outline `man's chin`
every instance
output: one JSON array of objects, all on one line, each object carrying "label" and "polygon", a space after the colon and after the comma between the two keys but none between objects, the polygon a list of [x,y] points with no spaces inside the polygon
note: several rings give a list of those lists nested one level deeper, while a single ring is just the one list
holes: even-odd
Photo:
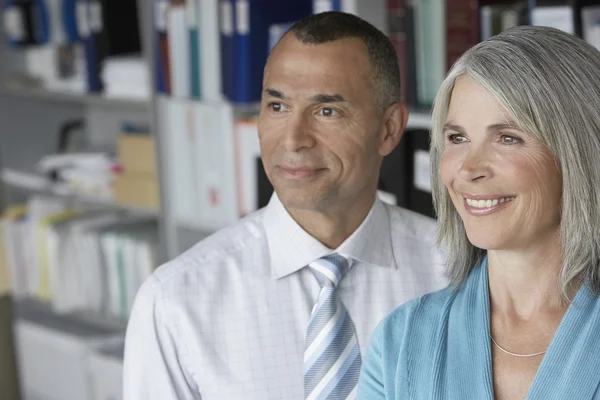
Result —
[{"label": "man's chin", "polygon": [[291,197],[286,196],[282,199],[280,196],[280,200],[284,207],[288,209],[305,210],[315,210],[319,208],[318,205],[319,202],[314,199],[307,198]]},{"label": "man's chin", "polygon": [[293,190],[285,189],[287,190],[277,192],[279,199],[286,209],[290,209],[305,210],[309,211],[310,210],[315,211],[319,209],[319,205],[323,202],[322,199],[317,196],[313,192],[306,189]]}]

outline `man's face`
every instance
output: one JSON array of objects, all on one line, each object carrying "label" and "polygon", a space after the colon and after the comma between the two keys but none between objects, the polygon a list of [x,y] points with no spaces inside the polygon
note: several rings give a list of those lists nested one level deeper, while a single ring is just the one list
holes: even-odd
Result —
[{"label": "man's face", "polygon": [[262,101],[258,127],[262,159],[266,173],[282,203],[288,208],[323,212],[374,197],[382,155],[381,144],[384,135],[384,114],[379,105],[379,93],[372,85],[372,68],[365,45],[359,39],[349,38],[316,45],[306,45],[295,39],[294,34],[288,34],[277,46],[268,60],[264,75]]}]

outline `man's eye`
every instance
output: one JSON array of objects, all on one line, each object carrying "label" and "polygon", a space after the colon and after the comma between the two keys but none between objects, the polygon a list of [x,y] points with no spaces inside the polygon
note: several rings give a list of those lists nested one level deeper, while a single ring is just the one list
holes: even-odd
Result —
[{"label": "man's eye", "polygon": [[333,108],[329,107],[324,107],[319,110],[319,114],[326,117],[331,117],[339,115],[340,113],[339,111]]},{"label": "man's eye", "polygon": [[272,103],[271,103],[267,106],[273,111],[279,113],[277,112],[282,112],[286,110],[285,106],[283,104],[274,102]]}]

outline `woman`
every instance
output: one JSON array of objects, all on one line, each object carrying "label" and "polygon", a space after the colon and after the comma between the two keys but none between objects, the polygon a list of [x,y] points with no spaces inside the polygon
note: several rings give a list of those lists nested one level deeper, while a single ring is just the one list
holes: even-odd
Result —
[{"label": "woman", "polygon": [[450,71],[436,98],[433,111],[432,162],[433,180],[433,197],[440,224],[439,240],[449,251],[448,273],[453,283],[448,289],[424,296],[397,309],[383,321],[372,336],[359,383],[358,399],[578,399],[600,399],[600,156],[600,52],[581,40],[550,27],[518,27],[481,43],[465,53]]}]

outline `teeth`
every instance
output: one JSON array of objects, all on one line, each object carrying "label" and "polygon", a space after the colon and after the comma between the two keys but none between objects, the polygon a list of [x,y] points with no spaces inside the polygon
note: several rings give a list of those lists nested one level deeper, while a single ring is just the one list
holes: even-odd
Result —
[{"label": "teeth", "polygon": [[499,204],[510,201],[514,199],[514,197],[509,197],[505,198],[499,199],[478,200],[466,199],[467,204],[470,206],[478,208],[490,208],[498,205]]}]

